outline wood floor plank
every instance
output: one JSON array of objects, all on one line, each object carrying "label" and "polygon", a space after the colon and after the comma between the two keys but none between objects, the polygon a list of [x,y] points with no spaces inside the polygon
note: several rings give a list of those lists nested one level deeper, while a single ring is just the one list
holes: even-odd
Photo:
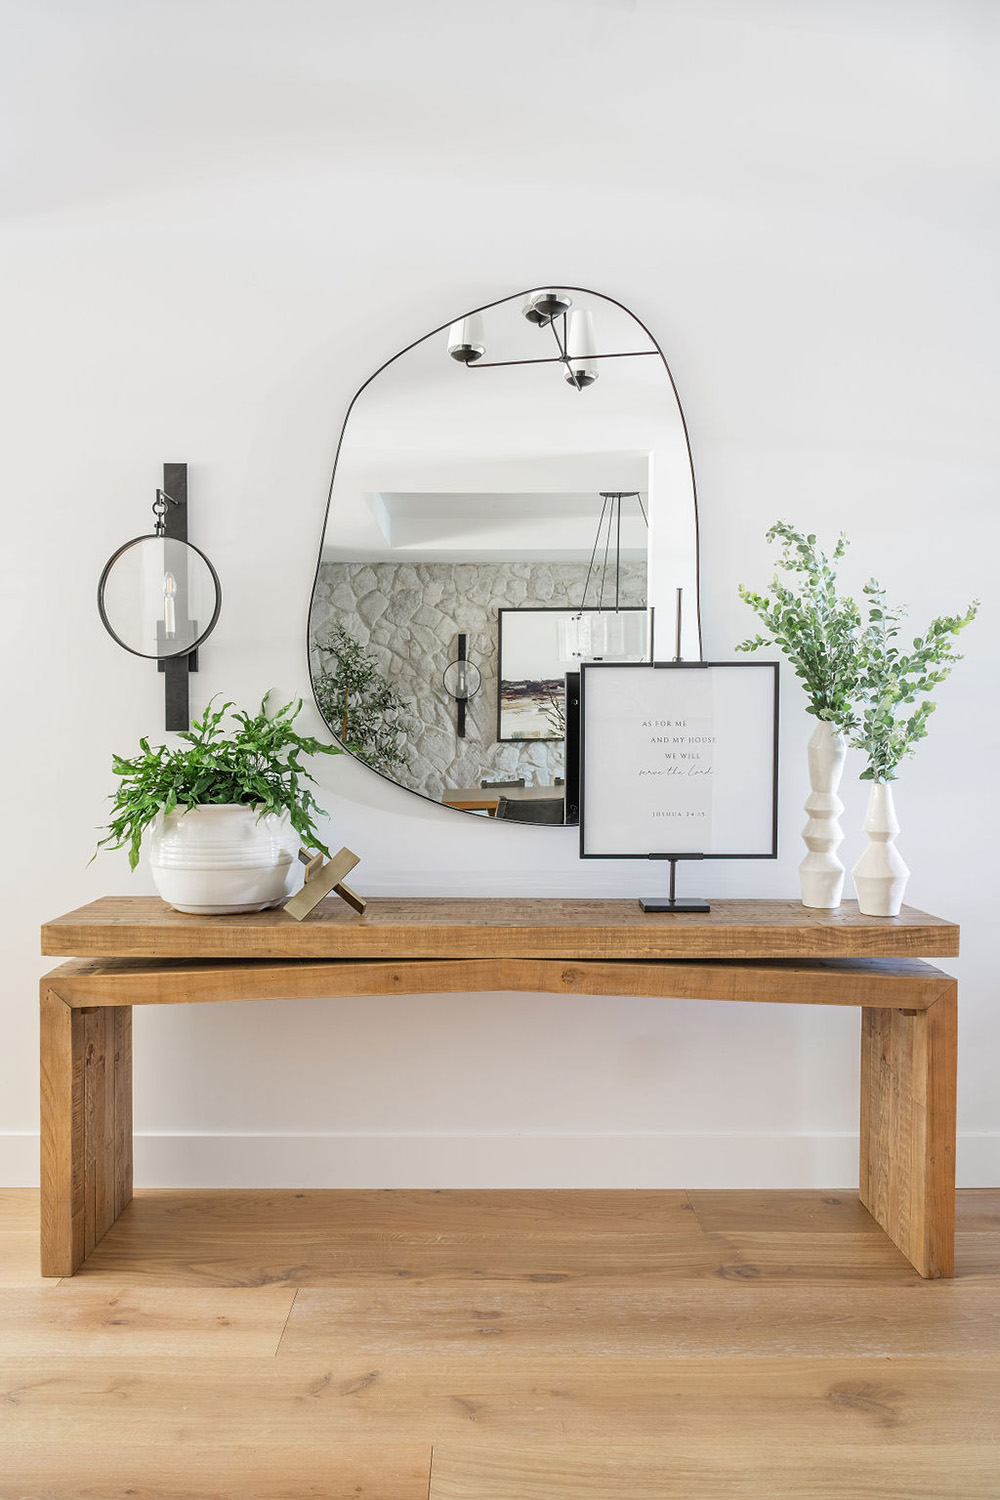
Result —
[{"label": "wood floor plank", "polygon": [[215,1445],[200,1447],[185,1443],[157,1443],[127,1449],[109,1440],[67,1446],[16,1444],[5,1450],[0,1488],[2,1500],[30,1491],[30,1500],[43,1493],[45,1500],[321,1500],[427,1500],[430,1468],[430,1447],[422,1444],[403,1447],[316,1443],[312,1448]]},{"label": "wood floor plank", "polygon": [[[78,1274],[117,1286],[322,1286],[383,1277],[584,1280],[724,1277],[769,1280],[895,1280],[913,1278],[907,1263],[862,1207],[855,1192],[691,1193],[675,1192],[504,1192],[332,1191],[181,1192],[170,1190],[141,1193]],[[961,1190],[958,1195],[958,1276],[1000,1275],[1000,1190]],[[0,1190],[0,1286],[37,1282],[38,1191]]]},{"label": "wood floor plank", "polygon": [[925,1353],[979,1355],[1000,1351],[1000,1292],[965,1283],[867,1285],[767,1284],[736,1278],[713,1282],[636,1286],[441,1282],[333,1288],[304,1288],[298,1293],[278,1350],[282,1355],[362,1355],[374,1358],[434,1353],[440,1357],[478,1355],[487,1344],[517,1358],[535,1354],[733,1357],[854,1355],[876,1357]]},{"label": "wood floor plank", "polygon": [[960,1189],[956,1195],[956,1227],[959,1232],[991,1232],[1000,1236],[1000,1188],[985,1189]]},{"label": "wood floor plank", "polygon": [[725,1278],[779,1282],[793,1281],[912,1283],[916,1273],[908,1260],[879,1228],[874,1226],[865,1232],[844,1230],[831,1234],[806,1230],[741,1231],[708,1237],[712,1242],[726,1247],[719,1273]]},{"label": "wood floor plank", "polygon": [[963,1280],[972,1279],[1000,1283],[1000,1234],[959,1233],[956,1237],[956,1277]]},{"label": "wood floor plank", "polygon": [[8,1231],[39,1229],[40,1217],[40,1194],[38,1188],[0,1188],[0,1237]]},{"label": "wood floor plank", "polygon": [[717,1275],[728,1247],[702,1231],[683,1192],[334,1192],[230,1193],[220,1194],[138,1193],[82,1268],[79,1277],[121,1285],[322,1286],[354,1280],[452,1278],[555,1280],[631,1277],[711,1277]]},{"label": "wood floor plank", "polygon": [[861,1203],[857,1189],[839,1190],[763,1190],[759,1191],[691,1190],[688,1195],[695,1217],[707,1233],[757,1232],[809,1230],[825,1234],[870,1232],[875,1222]]},{"label": "wood floor plank", "polygon": [[315,1287],[400,1280],[510,1280],[541,1284],[560,1282],[712,1279],[733,1256],[724,1240],[705,1236],[674,1241],[656,1236],[562,1238],[558,1236],[458,1236],[425,1239],[363,1236],[329,1238],[311,1243],[274,1234],[242,1237],[221,1235],[168,1245],[116,1225],[74,1279],[90,1283],[123,1286]]},{"label": "wood floor plank", "polygon": [[501,1357],[493,1344],[477,1360],[428,1358],[388,1360],[289,1358],[279,1360],[165,1357],[20,1358],[0,1361],[0,1443],[141,1445],[170,1440],[194,1444],[296,1445],[305,1452],[320,1442],[519,1444],[561,1440],[636,1445],[655,1440],[699,1445],[705,1452],[739,1447],[750,1431],[780,1450],[810,1451],[813,1444],[845,1442],[869,1449],[992,1445],[1000,1473],[1000,1357],[877,1359],[686,1359]]},{"label": "wood floor plank", "polygon": [[57,1284],[53,1278],[42,1278],[40,1271],[40,1237],[37,1225],[31,1230],[0,1231],[0,1287],[31,1286],[50,1288]]},{"label": "wood floor plank", "polygon": [[744,1451],[721,1453],[657,1444],[642,1451],[592,1447],[480,1450],[442,1446],[434,1448],[430,1500],[733,1500],[734,1495],[743,1500],[995,1500],[998,1492],[993,1450],[945,1448],[942,1452],[911,1454],[902,1464],[898,1452],[874,1454],[839,1445],[817,1448],[811,1455],[791,1457],[748,1435]]},{"label": "wood floor plank", "polygon": [[283,1288],[235,1289],[114,1289],[79,1285],[73,1280],[38,1287],[0,1288],[0,1325],[4,1355],[54,1355],[76,1357],[109,1354],[208,1356],[213,1355],[253,1355],[270,1358],[275,1352],[295,1294]]},{"label": "wood floor plank", "polygon": [[698,1235],[699,1229],[687,1192],[676,1190],[434,1190],[392,1189],[370,1190],[200,1190],[144,1189],[137,1192],[127,1212],[160,1230],[180,1233],[206,1227],[231,1232],[277,1229],[282,1235],[391,1234],[400,1237],[447,1234],[536,1233],[582,1234],[636,1232]]}]

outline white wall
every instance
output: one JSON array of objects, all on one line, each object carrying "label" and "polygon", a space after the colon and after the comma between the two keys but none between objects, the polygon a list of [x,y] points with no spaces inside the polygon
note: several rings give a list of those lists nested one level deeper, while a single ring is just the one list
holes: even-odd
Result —
[{"label": "white wall", "polygon": [[[1000,1183],[992,782],[997,745],[997,456],[995,142],[996,5],[955,0],[732,0],[508,0],[502,7],[445,0],[351,4],[9,0],[2,13],[3,187],[3,525],[1,529],[4,813],[0,1182],[33,1181],[36,1164],[37,925],[101,893],[151,890],[117,855],[87,864],[110,785],[109,755],[162,724],[161,681],[103,634],[94,605],[95,580],[109,551],[143,529],[164,459],[190,463],[194,535],[223,575],[225,609],[195,685],[196,698],[306,692],[305,621],[338,423],[356,386],[383,358],[461,309],[552,278],[604,290],[633,307],[667,350],[689,419],[700,488],[706,653],[725,657],[750,624],[735,585],[769,576],[764,530],[778,516],[853,539],[850,582],[876,571],[923,617],[983,597],[985,606],[925,743],[897,789],[913,903],[964,923],[960,1176],[965,1183]],[[855,1180],[857,1015],[784,1008],[476,995],[142,1011],[136,1018],[139,1179],[147,1183],[845,1184]],[[335,837],[363,854],[356,884],[367,892],[638,894],[652,883],[642,864],[580,865],[571,833],[492,826],[417,802],[341,757],[321,769]],[[789,677],[783,710],[782,857],[776,865],[725,865],[683,878],[708,894],[793,893],[808,725]],[[847,859],[859,852],[863,788],[847,784]]]}]

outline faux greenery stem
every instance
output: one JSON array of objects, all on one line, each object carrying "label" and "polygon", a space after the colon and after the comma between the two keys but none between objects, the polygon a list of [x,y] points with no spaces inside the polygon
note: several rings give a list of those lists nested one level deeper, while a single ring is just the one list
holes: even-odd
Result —
[{"label": "faux greenery stem", "polygon": [[755,611],[765,631],[740,643],[735,649],[748,652],[773,644],[785,654],[807,692],[807,711],[842,732],[852,728],[855,721],[854,701],[857,691],[857,639],[862,619],[855,600],[837,594],[837,567],[848,546],[846,536],[840,535],[831,558],[818,548],[816,535],[799,533],[786,522],[777,522],[767,531],[767,539],[783,544],[777,567],[794,578],[790,585],[776,573],[768,597],[741,585],[739,595]]},{"label": "faux greenery stem", "polygon": [[783,544],[778,569],[800,576],[794,588],[775,575],[769,598],[740,585],[740,596],[762,620],[765,632],[741,643],[736,650],[751,651],[773,643],[785,654],[808,692],[808,711],[848,736],[850,745],[865,753],[867,765],[860,779],[880,782],[894,780],[900,763],[927,734],[927,721],[937,705],[925,695],[946,679],[961,656],[952,649],[954,637],[976,617],[979,601],[973,601],[963,614],[935,618],[907,652],[898,647],[900,622],[905,618],[905,608],[888,606],[884,588],[873,578],[864,585],[865,609],[836,591],[836,566],[846,551],[847,540],[842,534],[830,559],[818,548],[815,534],[801,534],[784,521],[771,526],[766,538]]},{"label": "faux greenery stem", "polygon": [[948,677],[954,665],[963,658],[952,649],[953,638],[976,617],[979,602],[974,600],[963,614],[932,619],[923,636],[914,638],[911,649],[903,652],[896,643],[905,608],[887,606],[884,588],[872,578],[862,588],[867,600],[867,622],[858,643],[858,694],[859,716],[848,743],[865,753],[868,763],[860,779],[883,783],[894,780],[901,760],[913,754],[917,743],[927,735],[927,722],[937,703],[924,696]]}]

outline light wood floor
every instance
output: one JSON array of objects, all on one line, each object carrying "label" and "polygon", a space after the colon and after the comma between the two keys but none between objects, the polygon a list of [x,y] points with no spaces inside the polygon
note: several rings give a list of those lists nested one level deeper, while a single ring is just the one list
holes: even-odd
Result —
[{"label": "light wood floor", "polygon": [[927,1500],[1000,1498],[1000,1190],[960,1193],[958,1275],[954,1282],[921,1282],[849,1192],[141,1192],[75,1279],[54,1283],[37,1277],[37,1194],[0,1191],[0,1500],[507,1500]]}]

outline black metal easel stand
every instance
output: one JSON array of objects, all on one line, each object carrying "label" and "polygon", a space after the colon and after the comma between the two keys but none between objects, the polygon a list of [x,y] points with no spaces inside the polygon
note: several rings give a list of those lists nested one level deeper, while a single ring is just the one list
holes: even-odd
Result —
[{"label": "black metal easel stand", "polygon": [[668,897],[639,898],[641,909],[647,913],[679,913],[684,912],[703,913],[711,911],[710,905],[702,898],[676,898],[676,872],[677,858],[668,856],[660,856],[650,855],[651,859],[667,857],[670,867]]}]

